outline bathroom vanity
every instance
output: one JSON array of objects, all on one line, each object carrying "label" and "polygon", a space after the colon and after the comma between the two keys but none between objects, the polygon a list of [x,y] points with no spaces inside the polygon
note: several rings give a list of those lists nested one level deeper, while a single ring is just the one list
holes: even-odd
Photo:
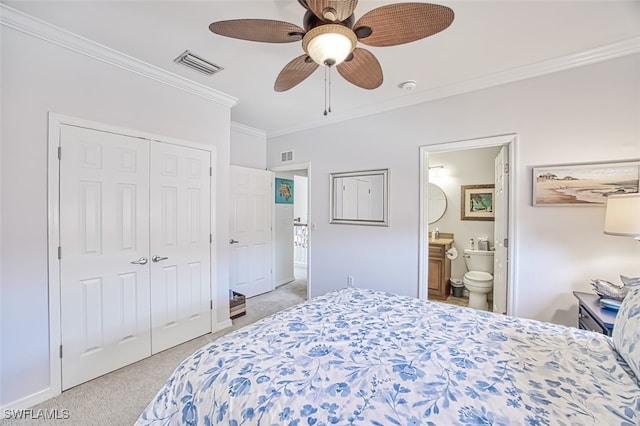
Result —
[{"label": "bathroom vanity", "polygon": [[450,294],[451,261],[446,256],[446,251],[452,247],[453,241],[453,234],[444,233],[440,233],[440,238],[437,239],[429,238],[428,280],[428,299],[441,300],[445,300]]}]

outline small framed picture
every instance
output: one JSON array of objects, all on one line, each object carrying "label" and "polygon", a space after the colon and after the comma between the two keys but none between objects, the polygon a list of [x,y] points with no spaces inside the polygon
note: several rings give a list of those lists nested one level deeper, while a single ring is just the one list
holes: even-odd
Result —
[{"label": "small framed picture", "polygon": [[275,178],[275,203],[280,204],[293,204],[293,194],[294,181],[290,179],[279,178]]},{"label": "small framed picture", "polygon": [[461,220],[475,220],[494,221],[494,199],[495,191],[493,183],[484,185],[465,185],[461,186]]}]

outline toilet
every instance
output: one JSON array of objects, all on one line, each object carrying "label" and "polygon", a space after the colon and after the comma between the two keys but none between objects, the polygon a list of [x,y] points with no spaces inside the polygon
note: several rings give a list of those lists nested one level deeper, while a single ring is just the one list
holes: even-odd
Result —
[{"label": "toilet", "polygon": [[487,294],[493,289],[493,278],[494,252],[485,250],[464,249],[464,255],[465,263],[468,271],[463,278],[463,283],[465,287],[469,292],[469,307],[487,311],[488,307]]}]

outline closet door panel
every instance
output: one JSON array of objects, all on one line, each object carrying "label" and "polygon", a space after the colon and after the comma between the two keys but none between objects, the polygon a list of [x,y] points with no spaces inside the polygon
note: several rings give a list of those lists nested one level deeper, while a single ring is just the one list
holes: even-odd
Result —
[{"label": "closet door panel", "polygon": [[211,269],[210,244],[211,179],[210,175],[211,159],[208,151],[164,143],[153,143],[151,150],[151,214],[150,218],[151,238],[152,353],[158,352],[209,332],[211,328]]},{"label": "closet door panel", "polygon": [[60,262],[61,304],[62,380],[63,390],[149,356],[151,352],[149,262],[132,263],[149,257],[149,141],[90,129],[64,125],[61,129],[60,194],[60,236],[61,258]]}]

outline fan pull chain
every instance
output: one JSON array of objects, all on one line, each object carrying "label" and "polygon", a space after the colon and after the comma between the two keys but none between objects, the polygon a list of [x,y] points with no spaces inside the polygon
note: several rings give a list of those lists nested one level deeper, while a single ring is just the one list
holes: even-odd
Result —
[{"label": "fan pull chain", "polygon": [[328,115],[327,106],[327,71],[328,67],[325,67],[324,72],[324,116],[326,116]]},{"label": "fan pull chain", "polygon": [[327,65],[325,68],[325,94],[324,92],[325,103],[324,116],[327,116],[331,111],[331,66]]},{"label": "fan pull chain", "polygon": [[329,82],[328,101],[329,105],[328,106],[328,110],[330,114],[331,112],[331,102],[332,104],[331,97],[332,88],[331,85],[331,67],[329,67],[329,77],[328,82]]}]

